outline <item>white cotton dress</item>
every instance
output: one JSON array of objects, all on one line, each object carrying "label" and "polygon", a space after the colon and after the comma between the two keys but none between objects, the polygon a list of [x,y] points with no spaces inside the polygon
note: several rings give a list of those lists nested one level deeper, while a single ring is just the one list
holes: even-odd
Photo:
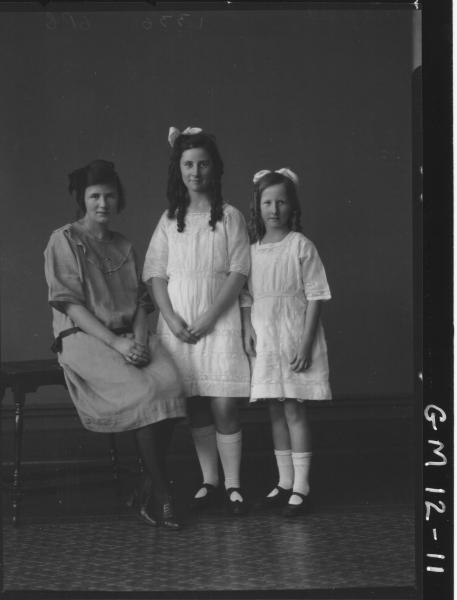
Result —
[{"label": "white cotton dress", "polygon": [[[174,310],[190,325],[200,315],[211,306],[230,272],[235,272],[248,276],[250,266],[250,255],[248,233],[243,215],[233,206],[224,203],[222,221],[217,221],[214,232],[209,224],[210,211],[186,214],[184,232],[177,232],[177,219],[169,219],[166,211],[162,216],[152,236],[145,260],[142,279],[147,282],[154,277],[162,278],[168,281],[168,293]],[[161,314],[157,326],[157,334],[164,346],[172,356],[181,373],[187,397],[201,396],[216,397],[249,397],[250,387],[250,375],[249,362],[242,345],[240,304],[238,299],[220,316],[213,330],[193,345],[181,341],[171,331]]]},{"label": "white cotton dress", "polygon": [[299,373],[292,372],[290,365],[304,329],[306,309],[310,300],[329,300],[331,296],[324,269],[314,244],[299,232],[290,232],[282,241],[273,243],[256,243],[251,246],[251,271],[249,279],[249,291],[253,301],[251,312],[252,323],[257,337],[256,356],[252,363],[251,402],[263,398],[294,398],[300,400],[331,400],[327,349],[323,327],[320,319],[312,351],[312,364],[307,370]]}]

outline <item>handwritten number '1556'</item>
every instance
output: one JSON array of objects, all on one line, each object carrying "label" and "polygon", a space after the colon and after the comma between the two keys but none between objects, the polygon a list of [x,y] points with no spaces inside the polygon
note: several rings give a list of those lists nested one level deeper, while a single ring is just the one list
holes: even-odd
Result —
[{"label": "handwritten number '1556'", "polygon": [[66,12],[60,14],[48,13],[45,14],[46,23],[45,24],[47,29],[52,31],[64,27],[69,27],[73,30],[86,31],[90,29],[91,25],[87,16],[80,14],[73,14]]}]

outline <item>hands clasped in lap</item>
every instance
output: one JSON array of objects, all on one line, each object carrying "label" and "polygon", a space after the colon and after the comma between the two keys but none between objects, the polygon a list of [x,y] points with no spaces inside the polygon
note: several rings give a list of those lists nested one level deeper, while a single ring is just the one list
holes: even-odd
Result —
[{"label": "hands clasped in lap", "polygon": [[211,332],[215,324],[215,321],[208,312],[205,312],[197,318],[191,325],[188,325],[184,319],[175,313],[171,319],[170,318],[169,326],[174,335],[183,342],[190,344],[196,344],[202,337]]},{"label": "hands clasped in lap", "polygon": [[114,347],[124,358],[126,362],[135,366],[140,367],[146,366],[151,360],[150,352],[147,343],[142,343],[134,338],[133,334],[126,334],[128,335],[118,337]]}]

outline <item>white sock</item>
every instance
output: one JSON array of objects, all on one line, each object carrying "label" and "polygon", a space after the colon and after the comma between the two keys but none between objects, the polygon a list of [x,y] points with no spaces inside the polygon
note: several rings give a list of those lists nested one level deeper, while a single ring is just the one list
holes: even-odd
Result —
[{"label": "white sock", "polygon": [[[217,446],[223,469],[225,480],[225,488],[240,488],[240,468],[241,458],[242,436],[241,430],[233,434],[222,434],[216,431],[216,438]],[[241,501],[244,499],[236,492],[231,493],[231,500],[237,500]]]},{"label": "white sock", "polygon": [[[278,484],[277,485],[286,490],[292,488],[294,475],[291,450],[276,450],[275,448],[274,452],[277,464],[279,476]],[[266,497],[274,497],[279,493],[276,487]]]},{"label": "white sock", "polygon": [[[191,432],[202,472],[203,482],[216,486],[219,484],[218,462],[218,458],[216,442],[216,432],[214,424],[198,428],[191,428]],[[194,497],[198,498],[206,496],[207,492],[206,488],[201,488]]]},{"label": "white sock", "polygon": [[[297,492],[304,495],[308,495],[310,490],[309,481],[309,474],[311,462],[312,452],[304,452],[298,453],[292,452],[292,459],[294,470],[294,477],[293,492]],[[298,496],[292,494],[292,495],[289,501],[290,504],[300,504],[304,501]]]}]

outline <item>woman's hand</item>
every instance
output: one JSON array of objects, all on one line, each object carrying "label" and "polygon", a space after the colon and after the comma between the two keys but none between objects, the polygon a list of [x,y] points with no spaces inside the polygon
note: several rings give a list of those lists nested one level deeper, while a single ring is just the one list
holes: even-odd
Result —
[{"label": "woman's hand", "polygon": [[194,344],[198,341],[196,336],[192,333],[191,333],[187,324],[180,316],[174,313],[167,321],[169,327],[172,332],[177,338],[186,343]]},{"label": "woman's hand", "polygon": [[216,320],[213,316],[209,311],[205,311],[188,327],[189,331],[197,340],[211,332],[215,325]]},{"label": "woman's hand", "polygon": [[127,362],[130,362],[136,366],[141,367],[145,366],[150,363],[151,357],[150,350],[148,344],[135,339],[135,346]]},{"label": "woman's hand", "polygon": [[256,355],[256,350],[255,352],[256,347],[257,339],[255,331],[251,323],[244,323],[243,330],[243,341],[244,349],[247,355],[253,359]]},{"label": "woman's hand", "polygon": [[123,356],[126,362],[138,367],[144,366],[150,362],[150,355],[148,347],[146,345],[138,343],[131,335],[127,336],[119,336],[118,335],[112,347]]},{"label": "woman's hand", "polygon": [[301,372],[306,370],[310,367],[312,363],[311,354],[311,347],[306,343],[301,345],[299,349],[292,358],[290,362],[291,367],[292,371],[297,372]]}]

